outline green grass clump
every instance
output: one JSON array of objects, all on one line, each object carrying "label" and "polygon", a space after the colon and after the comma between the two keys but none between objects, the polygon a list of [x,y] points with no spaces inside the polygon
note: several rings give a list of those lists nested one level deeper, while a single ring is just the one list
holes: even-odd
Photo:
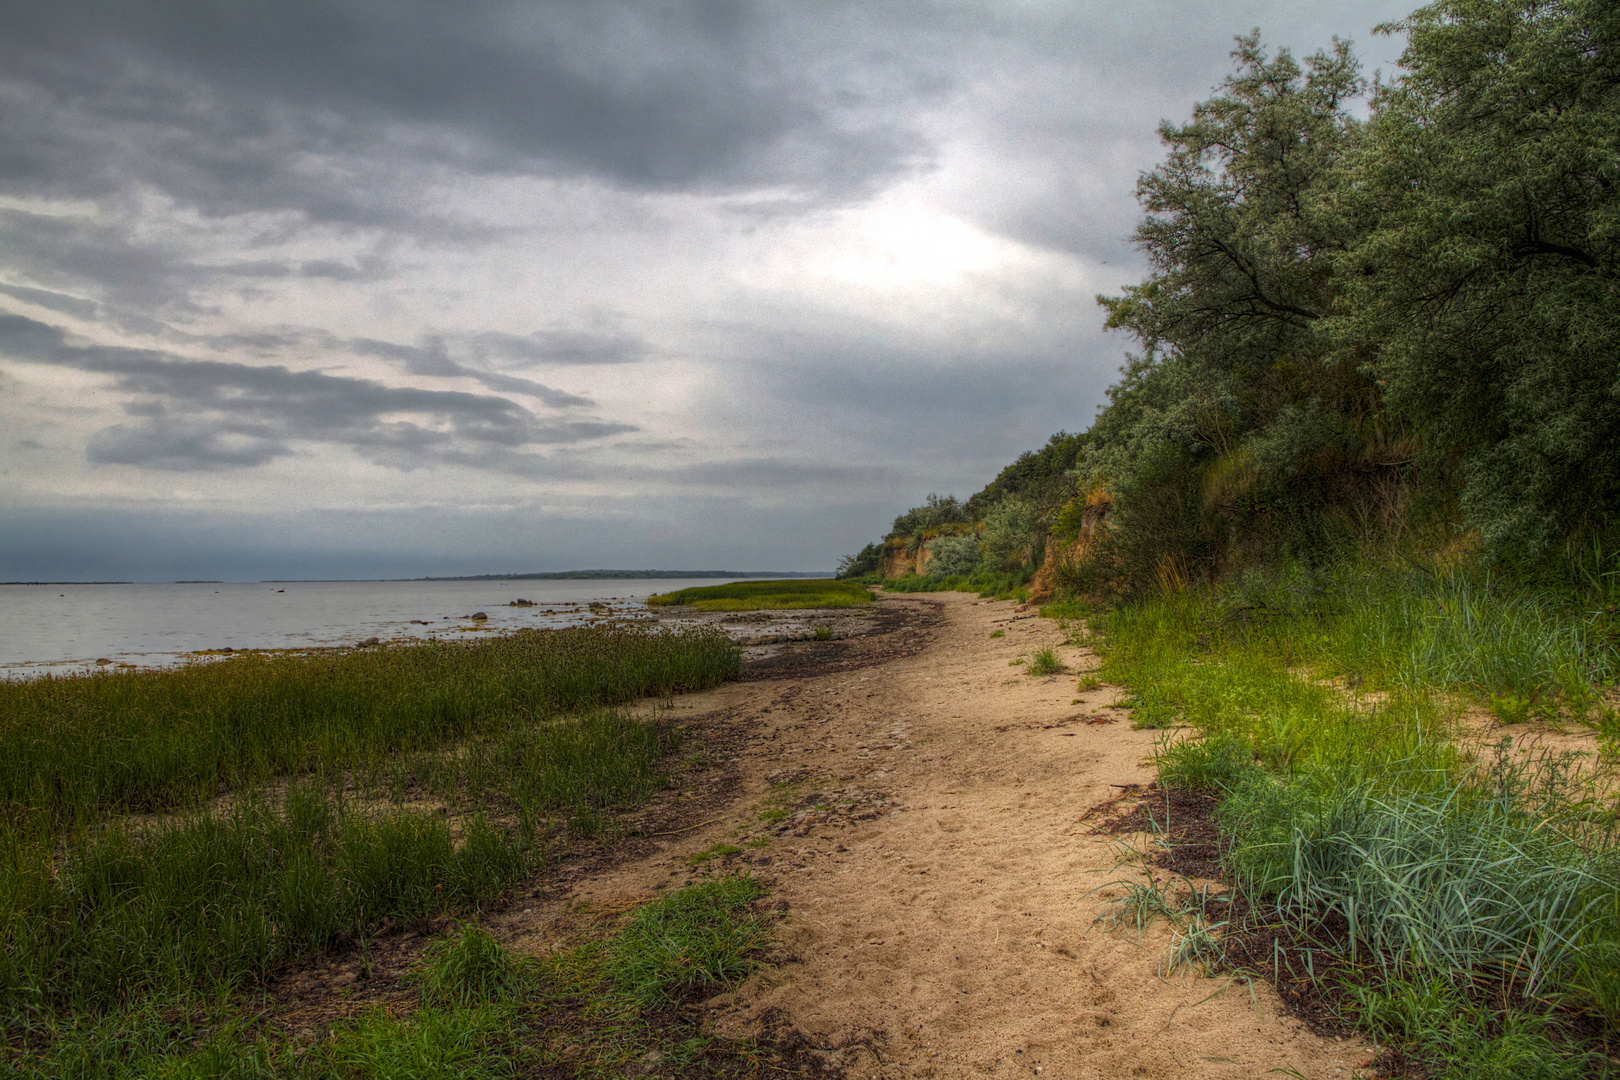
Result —
[{"label": "green grass clump", "polygon": [[86,1077],[218,1080],[393,1080],[399,1076],[483,1080],[521,1075],[621,1075],[656,1052],[679,1071],[715,1062],[747,1066],[759,1052],[750,1041],[728,1042],[705,1031],[701,1020],[675,1008],[701,995],[732,987],[763,965],[773,938],[769,917],[753,910],[764,890],[751,876],[739,875],[685,888],[633,912],[625,924],[607,937],[537,961],[516,956],[481,928],[465,924],[455,937],[432,944],[423,956],[421,1006],[406,1010],[375,1008],[335,1025],[317,1041],[294,1043],[217,997],[179,1009],[146,1000],[103,1014],[76,1015],[30,1046],[27,1039],[0,1044],[0,1065],[17,1075],[52,1080]]},{"label": "green grass clump", "polygon": [[480,1004],[511,1002],[523,996],[531,974],[522,962],[485,930],[471,923],[464,925],[456,938],[436,941],[423,954],[424,963],[420,978],[424,1003],[437,1006],[466,1007]]},{"label": "green grass clump", "polygon": [[743,849],[733,844],[717,843],[708,848],[690,855],[685,859],[690,866],[698,866],[716,858],[724,858],[740,854]]},{"label": "green grass clump", "polygon": [[1606,1074],[1604,1058],[1597,1052],[1572,1051],[1566,1042],[1549,1039],[1549,1017],[1515,1010],[1499,1016],[1465,997],[1448,980],[1432,978],[1395,979],[1376,987],[1351,987],[1358,1026],[1385,1041],[1406,1045],[1408,1054],[1428,1065],[1439,1080],[1573,1080]]},{"label": "green grass clump", "polygon": [[1056,674],[1063,670],[1061,662],[1057,657],[1053,649],[1047,648],[1035,652],[1029,663],[1026,673],[1036,676],[1042,676]]},{"label": "green grass clump", "polygon": [[684,589],[665,594],[656,594],[646,599],[650,606],[686,605],[702,611],[791,610],[849,607],[874,602],[875,594],[861,584],[831,579],[791,579],[780,581],[742,582],[716,586]]},{"label": "green grass clump", "polygon": [[122,820],[81,832],[57,847],[13,845],[0,866],[0,1006],[32,1013],[97,1011],[155,995],[173,997],[211,988],[236,988],[262,978],[278,964],[322,951],[339,934],[362,939],[381,919],[407,920],[443,910],[471,910],[534,873],[567,834],[600,832],[615,809],[640,803],[665,783],[656,764],[673,743],[665,726],[612,712],[506,731],[500,738],[445,752],[403,757],[375,781],[379,787],[441,793],[462,810],[457,837],[445,813],[358,800],[366,793],[314,779],[296,781],[274,796],[241,791],[228,810],[202,808],[140,827]]},{"label": "green grass clump", "polygon": [[522,1048],[514,1043],[512,1025],[515,1018],[508,1009],[488,1008],[421,1009],[407,1018],[396,1018],[383,1009],[371,1010],[336,1030],[330,1044],[310,1052],[314,1060],[302,1062],[304,1076],[354,1077],[372,1080],[403,1078],[430,1080],[492,1080],[515,1076]]},{"label": "green grass clump", "polygon": [[630,922],[602,951],[602,969],[609,998],[641,1011],[667,1007],[695,993],[731,988],[760,966],[759,956],[772,940],[769,922],[748,910],[751,903],[765,894],[762,886],[749,875],[743,874],[685,888],[637,910]]},{"label": "green grass clump", "polygon": [[531,828],[502,828],[476,816],[464,824],[458,841],[439,815],[397,810],[359,810],[313,787],[293,789],[280,808],[260,799],[244,800],[230,815],[202,813],[143,829],[114,825],[70,848],[59,873],[7,879],[0,970],[0,1005],[20,1013],[93,1013],[154,998],[172,1000],[200,992],[228,991],[262,979],[279,964],[323,950],[339,933],[361,938],[381,919],[409,920],[447,908],[470,908],[533,872],[545,851]]}]

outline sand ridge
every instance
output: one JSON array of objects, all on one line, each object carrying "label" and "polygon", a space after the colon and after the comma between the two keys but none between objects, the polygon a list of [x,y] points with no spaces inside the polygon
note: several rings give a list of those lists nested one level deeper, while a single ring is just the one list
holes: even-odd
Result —
[{"label": "sand ridge", "polygon": [[[732,1035],[786,1022],[823,1051],[827,1066],[853,1077],[1255,1077],[1280,1069],[1313,1078],[1350,1077],[1373,1056],[1368,1044],[1318,1037],[1284,1014],[1269,986],[1181,972],[1160,974],[1172,933],[1161,921],[1142,935],[1094,924],[1112,881],[1141,876],[1141,869],[1117,865],[1122,839],[1099,835],[1085,819],[1129,786],[1149,783],[1154,732],[1131,730],[1116,687],[1076,692],[1077,676],[1096,662],[1049,619],[963,594],[883,597],[883,605],[937,605],[931,642],[917,654],[853,670],[733,685],[676,700],[676,719],[720,711],[753,718],[753,737],[731,751],[736,793],[710,823],[661,840],[653,853],[571,881],[569,893],[511,928],[520,947],[542,949],[558,939],[547,925],[581,901],[616,908],[698,875],[751,864],[788,908],[780,930],[789,961],[708,1004],[718,1028]],[[1061,675],[1030,677],[1015,661],[1053,647],[1068,669]],[[687,858],[718,843],[741,844],[751,837],[757,846],[694,871]],[[779,822],[760,819],[772,807],[787,813]]]}]

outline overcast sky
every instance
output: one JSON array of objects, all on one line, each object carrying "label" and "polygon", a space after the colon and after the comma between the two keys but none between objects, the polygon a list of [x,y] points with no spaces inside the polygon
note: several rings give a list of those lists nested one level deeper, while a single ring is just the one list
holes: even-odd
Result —
[{"label": "overcast sky", "polygon": [[1089,425],[1127,345],[1104,331],[1094,299],[1144,275],[1131,243],[1136,176],[1160,159],[1157,124],[1183,118],[1228,72],[1233,35],[1252,28],[1301,55],[1348,36],[1368,68],[1393,69],[1400,42],[1369,33],[1414,5],[1384,0],[1139,0],[1135,3],[659,2],[444,0],[7,0],[0,44],[0,580],[407,576],[603,567],[829,569],[931,491],[972,494],[1019,452]]}]

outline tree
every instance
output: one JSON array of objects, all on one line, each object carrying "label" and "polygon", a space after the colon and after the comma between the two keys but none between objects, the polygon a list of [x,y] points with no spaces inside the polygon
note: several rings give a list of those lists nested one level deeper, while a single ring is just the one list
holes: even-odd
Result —
[{"label": "tree", "polygon": [[1176,555],[1215,570],[1226,528],[1198,518],[1212,512],[1263,544],[1283,539],[1305,546],[1320,542],[1324,511],[1352,493],[1368,464],[1368,422],[1378,409],[1377,389],[1350,351],[1333,348],[1317,328],[1341,303],[1335,265],[1357,234],[1357,222],[1336,196],[1341,164],[1363,128],[1346,107],[1366,86],[1346,42],[1298,64],[1286,50],[1268,58],[1256,34],[1237,39],[1237,72],[1226,80],[1219,95],[1197,106],[1190,123],[1161,127],[1168,159],[1138,182],[1138,195],[1148,212],[1135,237],[1154,269],[1149,279],[1117,297],[1098,297],[1108,311],[1107,326],[1128,331],[1141,346],[1094,428],[1078,469],[1083,480],[1108,483],[1119,498],[1121,528],[1134,521],[1131,503],[1159,507],[1143,524],[1157,535],[1138,538],[1148,546],[1183,547]]},{"label": "tree", "polygon": [[1377,357],[1366,368],[1377,377],[1387,404],[1421,440],[1425,473],[1454,483],[1465,524],[1478,530],[1488,550],[1500,556],[1538,557],[1561,538],[1612,530],[1620,496],[1620,5],[1611,0],[1440,0],[1390,28],[1408,33],[1404,78],[1378,90],[1371,130],[1340,186],[1370,224],[1340,262],[1350,301],[1336,314],[1332,328],[1345,354]]}]

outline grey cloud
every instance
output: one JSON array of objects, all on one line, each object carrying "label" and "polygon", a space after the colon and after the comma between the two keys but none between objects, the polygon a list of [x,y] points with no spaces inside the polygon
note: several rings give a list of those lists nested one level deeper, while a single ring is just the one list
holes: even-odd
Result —
[{"label": "grey cloud", "polygon": [[492,332],[479,333],[470,338],[469,345],[475,356],[485,359],[567,365],[631,364],[645,358],[648,351],[646,343],[637,335],[623,333],[565,329],[539,331],[523,336]]},{"label": "grey cloud", "polygon": [[502,392],[531,395],[556,408],[563,408],[592,405],[590,400],[523,378],[502,373],[483,371],[467,367],[453,360],[442,338],[433,337],[416,347],[368,339],[355,339],[349,346],[358,354],[375,356],[399,362],[414,374],[437,377],[465,377],[475,379],[490,389]]},{"label": "grey cloud", "polygon": [[[539,445],[563,445],[636,430],[630,425],[594,420],[555,421],[539,418],[514,402],[499,397],[388,386],[373,381],[276,366],[185,360],[152,350],[68,343],[61,329],[15,315],[0,315],[0,353],[28,362],[57,365],[114,376],[116,389],[142,397],[125,410],[139,422],[99,431],[89,446],[90,460],[163,469],[218,469],[254,466],[289,452],[298,440],[342,444],[373,461],[403,470],[443,463],[482,463],[515,471],[543,469],[542,461],[522,448]],[[431,416],[434,426],[392,418],[400,415]]]},{"label": "grey cloud", "polygon": [[15,276],[24,276],[41,285],[95,291],[102,300],[152,312],[177,301],[184,304],[194,284],[213,274],[191,266],[173,242],[141,238],[134,229],[113,221],[0,208],[0,247],[7,270]]},{"label": "grey cloud", "polygon": [[92,300],[48,290],[0,283],[0,293],[21,301],[84,319],[95,318],[99,306]]},{"label": "grey cloud", "polygon": [[360,282],[378,280],[385,275],[386,265],[382,259],[370,258],[360,260],[358,266],[330,259],[304,261],[298,267],[298,275],[308,278],[318,278],[346,282]]},{"label": "grey cloud", "polygon": [[787,12],[701,1],[652,7],[587,3],[366,3],[355,0],[307,0],[270,5],[175,5],[149,2],[61,3],[13,13],[0,55],[10,76],[0,128],[0,178],[91,196],[123,187],[128,166],[175,197],[214,212],[286,207],[316,219],[366,224],[396,215],[401,208],[343,179],[331,159],[358,156],[499,171],[528,168],[535,162],[640,188],[732,187],[765,184],[836,194],[862,191],[929,156],[924,142],[882,104],[894,91],[925,95],[940,81],[933,62],[900,64],[878,84],[857,65],[832,63],[804,45],[806,26]]},{"label": "grey cloud", "polygon": [[814,487],[827,488],[871,487],[891,483],[900,476],[892,466],[840,464],[783,457],[748,457],[726,461],[704,462],[660,474],[664,479],[731,490],[755,491],[761,489],[778,492]]},{"label": "grey cloud", "polygon": [[257,466],[293,452],[285,440],[243,429],[241,425],[232,425],[226,430],[204,424],[187,423],[179,425],[159,421],[136,425],[115,425],[95,433],[87,444],[87,459],[93,463],[135,465],[150,469],[178,471],[213,471]]}]

